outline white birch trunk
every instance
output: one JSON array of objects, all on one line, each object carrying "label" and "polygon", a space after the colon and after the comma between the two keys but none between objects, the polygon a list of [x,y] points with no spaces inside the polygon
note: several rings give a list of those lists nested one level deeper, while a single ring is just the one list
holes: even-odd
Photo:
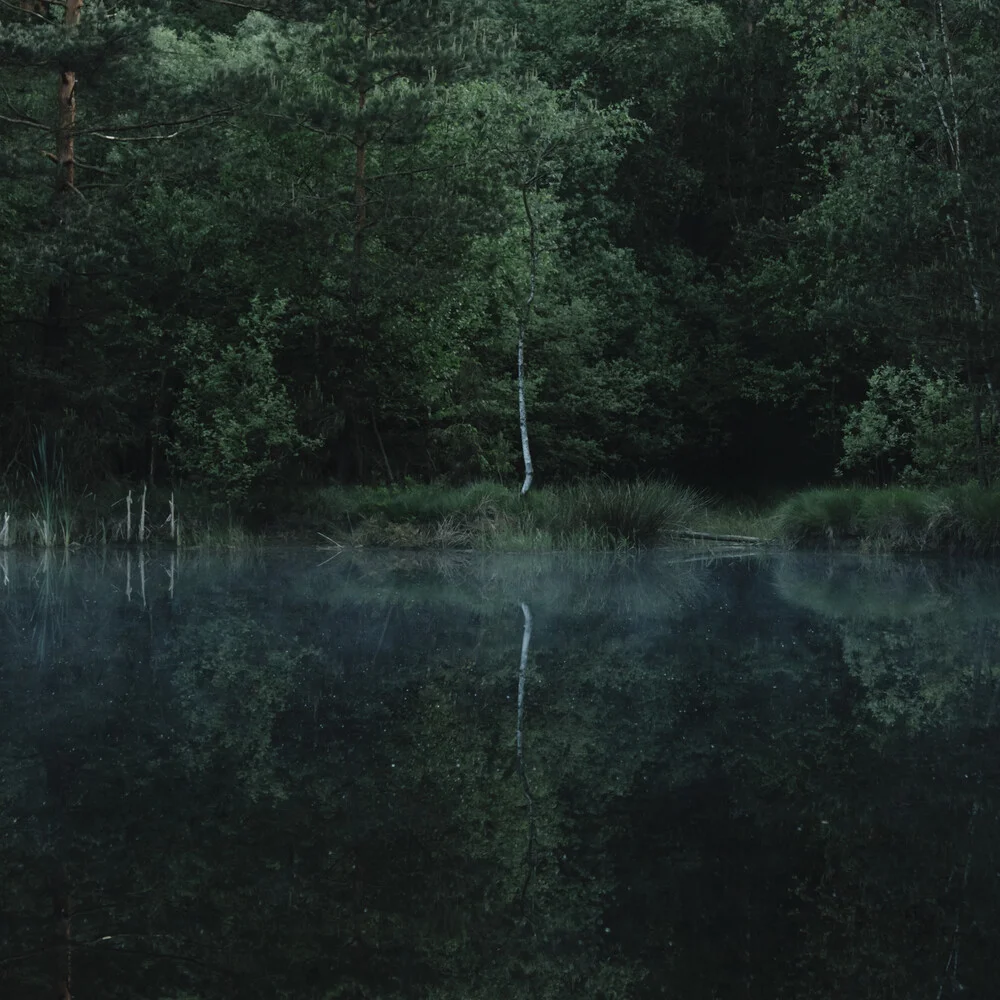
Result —
[{"label": "white birch trunk", "polygon": [[526,187],[521,187],[522,199],[529,230],[529,292],[519,326],[518,349],[518,388],[520,429],[525,476],[520,492],[522,496],[526,495],[532,485],[533,477],[533,469],[527,425],[527,413],[525,389],[524,342],[535,292],[537,264],[537,256],[535,222],[531,211]]},{"label": "white birch trunk", "polygon": [[522,496],[528,492],[533,480],[533,468],[528,433],[524,373],[524,324],[522,323],[519,331],[518,348],[518,389],[520,430],[525,476],[520,492]]}]

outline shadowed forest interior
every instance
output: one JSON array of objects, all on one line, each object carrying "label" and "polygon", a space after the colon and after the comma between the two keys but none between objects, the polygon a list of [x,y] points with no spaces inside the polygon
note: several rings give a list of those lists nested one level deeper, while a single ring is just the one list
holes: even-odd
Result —
[{"label": "shadowed forest interior", "polygon": [[280,488],[490,480],[516,487],[524,474],[518,410],[518,347],[536,480],[541,486],[591,476],[671,476],[698,488],[763,497],[842,474],[868,484],[992,484],[999,460],[996,337],[1000,10],[971,0],[884,3],[649,0],[347,0],[343,2],[170,0],[151,10],[128,4],[26,3],[0,10],[0,228],[4,266],[0,272],[0,460],[6,491],[16,493],[54,465],[77,491],[108,482],[191,485],[230,509],[257,504]]}]

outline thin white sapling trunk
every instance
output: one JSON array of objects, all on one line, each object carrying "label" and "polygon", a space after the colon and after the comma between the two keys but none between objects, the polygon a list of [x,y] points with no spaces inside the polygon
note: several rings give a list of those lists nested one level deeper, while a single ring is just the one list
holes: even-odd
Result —
[{"label": "thin white sapling trunk", "polygon": [[532,485],[533,477],[533,469],[528,432],[525,387],[524,341],[535,293],[537,263],[536,230],[534,217],[531,212],[526,186],[521,186],[522,199],[529,230],[529,291],[519,323],[518,352],[518,389],[520,429],[525,476],[520,492],[522,496],[526,495]]}]

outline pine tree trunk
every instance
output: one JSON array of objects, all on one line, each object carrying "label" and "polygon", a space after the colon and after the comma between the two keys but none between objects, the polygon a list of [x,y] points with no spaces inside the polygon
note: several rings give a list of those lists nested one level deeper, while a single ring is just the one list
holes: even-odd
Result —
[{"label": "pine tree trunk", "polygon": [[367,83],[363,73],[358,78],[358,110],[359,120],[355,135],[356,156],[354,186],[354,226],[352,256],[351,291],[351,302],[356,311],[360,308],[362,293],[361,283],[364,234],[366,223],[366,208],[367,198],[365,173],[366,169],[367,135],[361,118],[365,108],[367,93]]},{"label": "pine tree trunk", "polygon": [[[59,72],[57,88],[57,122],[55,134],[55,158],[56,166],[55,215],[61,228],[65,226],[68,213],[68,198],[76,191],[75,162],[76,90],[77,81],[74,70],[63,67]],[[43,364],[48,364],[65,343],[69,292],[67,278],[61,277],[50,283],[47,310],[44,326]],[[84,0],[67,0],[63,22],[64,30],[72,30],[79,24]]]},{"label": "pine tree trunk", "polygon": [[[362,286],[364,235],[367,222],[367,200],[366,177],[367,148],[369,137],[364,118],[368,92],[372,82],[367,72],[360,67],[356,83],[358,99],[358,116],[355,130],[354,143],[356,152],[354,186],[354,222],[351,282],[350,292],[352,305],[357,315],[360,310],[362,295]],[[366,18],[365,33],[366,46],[372,46],[374,25],[379,13],[377,0],[365,0],[365,14]]]},{"label": "pine tree trunk", "polygon": [[[76,74],[72,69],[62,68],[60,72],[57,92],[58,120],[56,135],[57,190],[59,196],[75,189],[74,135],[76,103]],[[63,27],[70,29],[78,26],[82,9],[82,0],[67,0]]]}]

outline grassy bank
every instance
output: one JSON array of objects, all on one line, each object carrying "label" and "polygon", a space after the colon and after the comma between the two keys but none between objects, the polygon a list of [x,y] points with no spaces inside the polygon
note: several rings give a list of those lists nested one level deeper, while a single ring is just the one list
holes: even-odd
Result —
[{"label": "grassy bank", "polygon": [[967,485],[933,490],[898,488],[879,489],[852,487],[807,490],[794,495],[779,505],[774,514],[774,533],[779,540],[792,546],[845,545],[877,552],[941,550],[975,554],[996,552],[1000,547],[1000,491]]},{"label": "grassy bank", "polygon": [[321,529],[332,543],[344,545],[481,549],[487,551],[590,550],[627,549],[657,544],[702,518],[706,503],[698,492],[667,482],[641,481],[623,484],[600,480],[534,491],[522,498],[516,491],[488,482],[459,487],[412,485],[402,489],[332,488],[311,492],[296,518],[300,527],[324,525]]},{"label": "grassy bank", "polygon": [[700,493],[666,481],[644,481],[626,483],[597,480],[533,491],[523,499],[515,490],[488,482],[456,487],[413,484],[402,488],[338,487],[283,492],[257,504],[240,517],[217,508],[195,494],[154,491],[111,485],[76,497],[60,483],[51,490],[0,491],[0,548],[19,545],[49,548],[120,545],[238,548],[268,540],[350,547],[459,548],[489,551],[614,550],[651,546],[676,538],[681,531],[759,534],[766,526],[761,518],[746,510],[713,508]]},{"label": "grassy bank", "polygon": [[774,541],[788,547],[845,546],[875,552],[939,550],[984,553],[1000,550],[1000,492],[967,486],[936,490],[843,488],[812,489],[796,493],[770,510],[713,502],[698,492],[670,482],[644,480],[625,483],[597,480],[535,490],[523,499],[515,490],[488,482],[456,487],[412,484],[402,488],[346,487],[283,491],[236,515],[191,492],[158,491],[113,484],[75,496],[60,479],[15,493],[0,486],[0,549],[15,546],[48,548],[130,546],[243,549],[271,541],[357,548],[374,547],[524,551],[626,551],[685,539],[694,543],[745,538]]},{"label": "grassy bank", "polygon": [[246,519],[212,506],[208,501],[193,494],[108,483],[95,490],[75,491],[59,480],[19,489],[0,483],[0,548],[29,547],[52,549],[117,546],[158,546],[224,548],[244,548],[260,544],[260,536],[248,528]]}]

